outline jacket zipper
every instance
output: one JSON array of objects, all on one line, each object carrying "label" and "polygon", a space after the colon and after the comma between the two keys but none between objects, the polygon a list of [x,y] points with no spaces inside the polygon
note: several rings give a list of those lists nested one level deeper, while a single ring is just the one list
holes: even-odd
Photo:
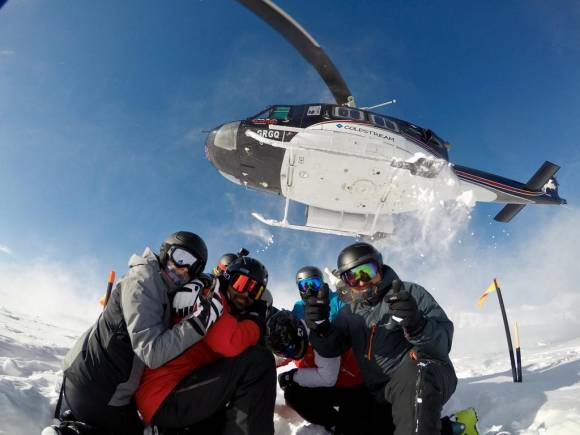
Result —
[{"label": "jacket zipper", "polygon": [[373,338],[377,328],[377,324],[375,323],[374,322],[371,326],[371,333],[368,342],[368,347],[367,358],[370,362],[371,359],[372,351]]}]

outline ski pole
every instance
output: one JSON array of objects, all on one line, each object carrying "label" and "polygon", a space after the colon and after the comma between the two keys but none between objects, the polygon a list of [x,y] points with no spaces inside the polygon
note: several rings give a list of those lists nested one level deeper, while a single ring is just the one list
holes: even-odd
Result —
[{"label": "ski pole", "polygon": [[512,372],[513,382],[517,382],[517,376],[514,355],[514,353],[509,326],[506,313],[502,295],[501,290],[497,282],[497,279],[494,278],[494,285],[495,285],[503,320],[506,336],[507,341],[510,360]]},{"label": "ski pole", "polygon": [[520,346],[519,329],[517,321],[515,324],[515,349],[516,353],[517,375],[517,382],[521,383],[522,381],[522,375],[521,354]]}]

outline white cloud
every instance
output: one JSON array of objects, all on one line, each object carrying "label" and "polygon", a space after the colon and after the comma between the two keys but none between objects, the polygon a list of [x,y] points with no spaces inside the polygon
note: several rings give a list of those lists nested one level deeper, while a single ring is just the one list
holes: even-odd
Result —
[{"label": "white cloud", "polygon": [[12,255],[13,251],[8,246],[0,244],[0,253],[3,253],[8,255]]},{"label": "white cloud", "polygon": [[60,326],[67,326],[75,330],[81,329],[90,324],[95,320],[100,310],[98,299],[104,291],[106,277],[98,279],[95,272],[97,268],[94,261],[90,259],[80,259],[66,263],[44,258],[35,258],[22,263],[17,261],[0,263],[0,306],[15,312],[25,312],[31,315],[35,315],[45,320],[55,320]]},{"label": "white cloud", "polygon": [[268,249],[274,242],[274,236],[265,225],[257,222],[253,222],[250,226],[240,228],[239,230],[241,233],[258,239],[263,246],[257,252],[262,252]]}]

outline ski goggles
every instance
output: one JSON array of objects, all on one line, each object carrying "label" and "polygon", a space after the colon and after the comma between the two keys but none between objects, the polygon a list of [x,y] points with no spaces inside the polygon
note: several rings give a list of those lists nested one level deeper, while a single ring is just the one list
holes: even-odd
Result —
[{"label": "ski goggles", "polygon": [[181,268],[185,267],[190,268],[195,265],[198,261],[197,257],[192,254],[184,249],[177,246],[175,246],[170,249],[168,253],[169,257],[176,267]]},{"label": "ski goggles", "polygon": [[252,299],[257,300],[260,298],[264,290],[264,286],[257,280],[247,275],[239,273],[233,276],[230,280],[230,286],[236,293],[249,295]]},{"label": "ski goggles", "polygon": [[376,277],[379,271],[379,267],[376,262],[372,261],[372,262],[365,263],[354,267],[346,271],[341,274],[341,279],[350,287],[362,287]]},{"label": "ski goggles", "polygon": [[315,295],[320,289],[322,285],[322,279],[319,277],[310,277],[302,279],[297,282],[298,288],[301,294],[307,296],[311,295]]}]

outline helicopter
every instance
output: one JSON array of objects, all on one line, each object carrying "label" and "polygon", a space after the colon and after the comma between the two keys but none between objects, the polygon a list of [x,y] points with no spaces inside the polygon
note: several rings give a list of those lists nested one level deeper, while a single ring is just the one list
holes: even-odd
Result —
[{"label": "helicopter", "polygon": [[[410,122],[371,111],[375,107],[357,107],[351,91],[334,64],[315,39],[293,18],[270,0],[236,0],[275,29],[315,68],[335,99],[337,103],[275,104],[247,119],[224,123],[212,130],[205,143],[206,156],[224,178],[242,186],[281,195],[285,198],[284,214],[281,220],[267,218],[256,212],[251,214],[261,222],[271,226],[338,235],[375,238],[388,236],[394,232],[393,215],[416,211],[428,201],[494,202],[506,204],[494,218],[501,222],[509,222],[528,204],[564,205],[567,201],[558,196],[558,183],[554,177],[560,166],[546,161],[526,183],[449,162],[449,144],[433,131]],[[290,223],[288,217],[290,201],[306,205],[306,222],[302,224]]]}]

